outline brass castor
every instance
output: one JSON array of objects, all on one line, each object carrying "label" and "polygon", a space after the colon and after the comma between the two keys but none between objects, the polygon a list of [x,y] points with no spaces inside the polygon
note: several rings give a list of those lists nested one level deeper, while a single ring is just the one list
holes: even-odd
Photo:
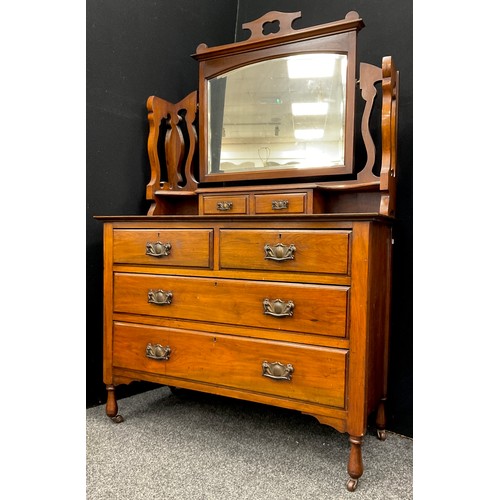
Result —
[{"label": "brass castor", "polygon": [[124,419],[121,415],[117,414],[117,415],[110,417],[109,418],[115,423],[120,423],[124,421]]},{"label": "brass castor", "polygon": [[385,429],[377,429],[377,438],[382,441],[385,441],[387,437]]},{"label": "brass castor", "polygon": [[351,492],[353,492],[355,491],[357,487],[358,481],[359,480],[351,478],[347,481],[346,486],[347,490]]}]

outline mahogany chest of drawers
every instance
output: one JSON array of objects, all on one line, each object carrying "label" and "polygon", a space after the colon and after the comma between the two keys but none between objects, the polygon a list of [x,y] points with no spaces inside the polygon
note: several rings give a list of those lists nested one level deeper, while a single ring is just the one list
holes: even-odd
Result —
[{"label": "mahogany chest of drawers", "polygon": [[[121,421],[113,394],[114,386],[137,379],[280,406],[312,415],[322,422],[350,435],[351,444],[350,475],[355,481],[362,472],[360,445],[366,431],[368,415],[385,399],[388,340],[391,243],[391,227],[383,216],[310,215],[288,216],[175,216],[99,217],[104,223],[104,379],[110,395],[107,406],[108,417]],[[383,438],[384,417],[382,405],[378,421]]]}]

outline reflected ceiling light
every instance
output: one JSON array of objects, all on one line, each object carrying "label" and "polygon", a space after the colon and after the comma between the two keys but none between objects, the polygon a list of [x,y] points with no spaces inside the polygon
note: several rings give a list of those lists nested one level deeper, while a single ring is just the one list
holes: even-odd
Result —
[{"label": "reflected ceiling light", "polygon": [[329,54],[310,54],[308,55],[292,56],[287,60],[288,72],[289,78],[313,78],[332,77],[334,73],[334,65],[335,55]]},{"label": "reflected ceiling light", "polygon": [[291,103],[293,116],[313,116],[326,115],[328,110],[328,103],[324,102],[316,102],[312,103]]},{"label": "reflected ceiling light", "polygon": [[323,137],[324,133],[324,129],[295,129],[294,134],[296,139],[307,140],[320,139]]}]

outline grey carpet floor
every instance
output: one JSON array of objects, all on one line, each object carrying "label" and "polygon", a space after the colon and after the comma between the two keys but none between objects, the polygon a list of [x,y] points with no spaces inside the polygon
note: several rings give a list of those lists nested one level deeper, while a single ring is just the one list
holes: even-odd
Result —
[{"label": "grey carpet floor", "polygon": [[335,499],[405,500],[413,498],[413,439],[389,432],[385,442],[378,441],[374,429],[369,429],[363,445],[364,473],[355,492],[349,493],[344,486],[348,477],[346,467],[349,451],[348,437],[306,415],[283,409],[188,391],[171,391],[167,386],[117,401],[125,421],[116,425],[105,414],[104,405],[87,409],[87,500],[154,500],[158,499],[195,500],[265,500]]}]

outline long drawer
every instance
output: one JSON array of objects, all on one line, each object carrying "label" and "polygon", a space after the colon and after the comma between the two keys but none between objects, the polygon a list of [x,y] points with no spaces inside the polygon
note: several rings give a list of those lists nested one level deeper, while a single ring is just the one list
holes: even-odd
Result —
[{"label": "long drawer", "polygon": [[221,229],[220,234],[220,269],[243,269],[334,274],[349,274],[349,245],[350,231],[336,230],[253,230]]},{"label": "long drawer", "polygon": [[118,367],[239,389],[344,408],[345,404],[346,370],[348,351],[340,349],[316,347],[286,343],[211,334],[116,322],[114,326],[113,347],[113,366]]},{"label": "long drawer", "polygon": [[133,230],[114,230],[113,248],[114,262],[119,263],[190,267],[211,268],[213,229],[169,229],[147,230],[135,229]]},{"label": "long drawer", "polygon": [[114,284],[114,312],[166,317],[199,321],[243,325],[254,327],[345,337],[349,287],[285,283],[263,282],[240,280],[162,276],[150,274],[115,273]]}]

